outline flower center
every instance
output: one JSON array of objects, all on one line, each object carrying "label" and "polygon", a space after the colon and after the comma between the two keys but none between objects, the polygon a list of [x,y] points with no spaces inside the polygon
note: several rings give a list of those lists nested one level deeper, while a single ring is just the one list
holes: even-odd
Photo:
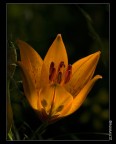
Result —
[{"label": "flower center", "polygon": [[56,84],[57,83],[61,85],[66,84],[68,81],[69,83],[70,77],[71,79],[72,69],[72,65],[69,64],[67,68],[65,70],[65,65],[63,61],[61,61],[58,66],[57,70],[56,71],[55,64],[54,62],[51,62],[49,70],[49,78],[50,84],[53,83],[51,84],[55,83]]}]

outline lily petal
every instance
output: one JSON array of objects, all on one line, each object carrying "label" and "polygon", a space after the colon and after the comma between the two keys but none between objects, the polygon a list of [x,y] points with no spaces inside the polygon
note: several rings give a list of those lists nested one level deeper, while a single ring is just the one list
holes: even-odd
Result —
[{"label": "lily petal", "polygon": [[31,76],[29,71],[26,71],[28,70],[24,67],[26,66],[24,65],[19,61],[17,62],[20,67],[22,71],[22,76],[23,82],[24,92],[27,99],[32,107],[32,108],[37,109],[37,102],[38,98],[37,89],[35,88],[35,84],[33,80],[32,75]]},{"label": "lily petal", "polygon": [[48,72],[49,74],[49,70],[51,62],[55,62],[54,63],[55,68],[59,68],[58,67],[61,61],[62,62],[63,61],[65,65],[65,69],[68,65],[68,59],[66,50],[62,39],[61,34],[58,34],[56,38],[50,47],[44,59],[44,62],[46,66]]},{"label": "lily petal", "polygon": [[[49,84],[49,86],[41,90],[39,94],[39,107],[41,103],[41,105],[48,115],[52,117],[52,116],[56,115],[60,115],[60,114],[65,108],[68,104],[72,102],[73,98],[71,94],[67,92],[64,88],[59,85],[52,85],[50,86]],[[67,111],[69,110],[68,108]]]},{"label": "lily petal", "polygon": [[44,88],[40,89],[39,94],[38,101],[37,105],[38,103],[38,108],[39,110],[41,106],[43,110],[44,109],[48,115],[49,115],[49,114],[51,107],[54,96],[54,91],[53,87],[52,87],[48,85],[49,86],[43,87]]},{"label": "lily petal", "polygon": [[98,62],[100,55],[101,52],[99,51],[86,57],[81,59],[73,64],[72,67],[72,76],[69,83],[67,83],[66,88],[69,92],[70,91],[71,94],[75,97],[86,84],[92,77],[93,75]]},{"label": "lily petal", "polygon": [[55,88],[55,92],[54,105],[52,113],[54,115],[56,115],[61,114],[59,115],[64,114],[64,116],[66,112],[69,111],[70,107],[68,106],[72,103],[73,99],[72,95],[65,90],[64,87],[59,86],[61,85],[57,85]]},{"label": "lily petal", "polygon": [[40,77],[40,89],[43,87],[47,87],[45,86],[49,84],[49,74],[44,63],[43,63]]},{"label": "lily petal", "polygon": [[40,56],[30,45],[23,41],[18,39],[17,42],[16,40],[18,46],[20,50],[21,61],[23,65],[24,65],[27,70],[30,70],[30,68],[33,75],[33,80],[34,78],[36,82],[36,86],[39,90],[40,84],[40,78],[41,70],[43,62],[43,61]]},{"label": "lily petal", "polygon": [[72,105],[72,107],[71,108],[67,114],[68,115],[72,114],[74,112],[81,106],[85,99],[88,94],[97,80],[103,78],[101,77],[103,76],[97,75],[92,79],[90,80],[80,92],[74,99]]}]

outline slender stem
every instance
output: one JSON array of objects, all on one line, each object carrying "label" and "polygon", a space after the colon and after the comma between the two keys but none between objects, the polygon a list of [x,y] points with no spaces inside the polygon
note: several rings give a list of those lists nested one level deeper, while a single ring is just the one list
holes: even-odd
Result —
[{"label": "slender stem", "polygon": [[39,127],[37,129],[33,134],[31,138],[31,140],[35,139],[37,134],[38,134],[39,137],[42,133],[43,133],[45,129],[48,125],[48,123],[44,123]]}]

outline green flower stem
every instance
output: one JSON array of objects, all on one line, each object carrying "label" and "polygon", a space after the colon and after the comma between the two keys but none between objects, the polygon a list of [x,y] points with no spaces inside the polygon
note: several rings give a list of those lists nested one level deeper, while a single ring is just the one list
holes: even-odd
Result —
[{"label": "green flower stem", "polygon": [[40,125],[39,129],[38,127],[37,129],[33,134],[31,138],[31,140],[34,140],[38,134],[38,138],[41,134],[44,134],[42,133],[46,130],[44,129],[50,124],[46,123],[42,123],[44,124]]}]

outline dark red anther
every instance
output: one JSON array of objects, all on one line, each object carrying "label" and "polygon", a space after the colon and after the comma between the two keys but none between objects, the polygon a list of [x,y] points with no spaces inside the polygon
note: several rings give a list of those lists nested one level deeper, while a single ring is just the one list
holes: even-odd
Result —
[{"label": "dark red anther", "polygon": [[67,81],[68,83],[71,77],[72,71],[72,65],[68,65],[65,75],[65,78],[64,82],[66,85]]},{"label": "dark red anther", "polygon": [[53,67],[49,76],[49,80],[52,81],[54,81],[56,73],[56,69]]},{"label": "dark red anther", "polygon": [[62,78],[62,72],[58,72],[57,80],[57,84],[58,82],[60,85]]},{"label": "dark red anther", "polygon": [[67,70],[71,70],[72,69],[72,65],[70,64],[69,63]]},{"label": "dark red anther", "polygon": [[49,72],[51,74],[53,70],[54,66],[54,62],[51,62]]},{"label": "dark red anther", "polygon": [[59,72],[61,68],[64,67],[65,67],[65,65],[63,61],[61,61],[58,68],[58,70]]}]

